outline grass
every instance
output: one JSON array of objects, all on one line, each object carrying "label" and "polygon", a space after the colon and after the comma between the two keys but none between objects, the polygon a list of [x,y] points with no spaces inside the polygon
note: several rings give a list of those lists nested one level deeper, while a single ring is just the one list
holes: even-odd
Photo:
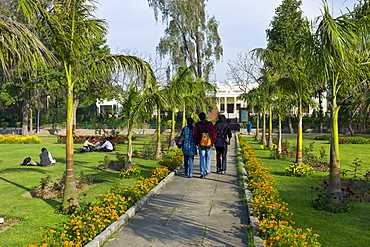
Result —
[{"label": "grass", "polygon": [[[324,246],[335,246],[348,247],[367,246],[370,241],[370,204],[356,204],[353,211],[349,213],[339,213],[335,214],[324,211],[318,211],[313,208],[311,204],[311,186],[317,187],[321,181],[328,180],[328,172],[317,172],[311,177],[302,178],[284,176],[285,165],[286,166],[295,159],[282,160],[270,159],[270,151],[260,149],[260,144],[256,143],[252,137],[245,137],[249,145],[255,149],[258,157],[265,165],[272,168],[274,172],[272,174],[277,183],[276,187],[284,201],[289,203],[288,207],[294,214],[292,220],[296,222],[296,226],[303,229],[308,228],[312,228],[314,232],[320,235],[319,242]],[[370,144],[346,144],[340,145],[341,169],[351,169],[352,162],[356,157],[363,161],[358,173],[364,175],[366,170],[370,170],[368,150],[370,149]],[[314,140],[314,136],[304,136],[304,145],[307,146],[311,142],[315,141],[314,152],[318,152],[322,145],[329,155],[329,142],[322,140]],[[284,139],[295,143],[296,137],[288,134]]]},{"label": "grass", "polygon": [[[29,198],[22,196],[26,192],[36,188],[40,185],[40,180],[50,175],[53,181],[61,177],[65,169],[65,144],[56,144],[56,137],[39,137],[43,140],[41,144],[0,144],[0,217],[4,217],[6,221],[10,219],[21,219],[20,223],[15,225],[6,231],[0,233],[0,246],[5,247],[13,247],[26,246],[30,244],[34,244],[40,241],[42,231],[39,228],[57,227],[62,221],[66,220],[67,216],[57,214],[56,209],[60,203],[61,199],[51,199]],[[77,178],[82,171],[85,175],[94,176],[94,179],[102,182],[85,192],[87,195],[84,200],[88,201],[94,201],[96,196],[101,193],[104,193],[116,183],[121,183],[131,185],[135,179],[120,179],[117,171],[106,171],[96,170],[99,162],[104,160],[104,156],[108,156],[110,160],[116,160],[115,153],[102,153],[98,152],[84,153],[79,152],[83,144],[76,144],[74,156],[75,174]],[[24,158],[30,156],[32,160],[39,161],[39,154],[42,147],[46,147],[57,161],[57,165],[50,167],[28,166],[20,166]],[[141,169],[143,177],[148,176],[152,167],[160,166],[155,160],[150,160],[134,158],[132,163],[137,163]],[[134,145],[133,150],[140,149],[151,140],[153,136],[139,136],[133,143]],[[117,145],[117,153],[126,154],[126,145]],[[173,154],[169,153],[163,157],[169,157]]]}]

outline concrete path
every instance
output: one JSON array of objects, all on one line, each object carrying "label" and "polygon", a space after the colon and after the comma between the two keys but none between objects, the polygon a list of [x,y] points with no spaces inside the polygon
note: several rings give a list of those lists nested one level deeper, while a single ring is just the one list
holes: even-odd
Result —
[{"label": "concrete path", "polygon": [[106,243],[103,247],[114,247],[133,246],[137,247],[182,246],[248,246],[246,232],[243,228],[247,223],[247,216],[242,200],[242,191],[239,185],[239,179],[237,173],[237,165],[235,153],[235,137],[234,135],[228,152],[227,174],[216,174],[216,150],[212,150],[211,174],[207,175],[205,179],[200,179],[199,166],[199,155],[195,159],[195,170],[193,178],[188,178],[183,175],[182,171],[145,205],[142,210],[138,213]]}]

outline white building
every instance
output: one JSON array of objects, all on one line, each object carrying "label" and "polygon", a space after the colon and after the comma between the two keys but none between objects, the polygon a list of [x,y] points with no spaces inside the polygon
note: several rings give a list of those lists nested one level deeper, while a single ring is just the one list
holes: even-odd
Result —
[{"label": "white building", "polygon": [[246,103],[242,101],[237,99],[237,98],[240,94],[244,93],[240,88],[237,83],[231,81],[225,82],[218,82],[217,80],[216,85],[219,91],[215,94],[218,100],[217,106],[219,113],[221,113],[225,115],[228,119],[238,119],[237,123],[238,122],[240,122],[240,110],[247,107]]}]

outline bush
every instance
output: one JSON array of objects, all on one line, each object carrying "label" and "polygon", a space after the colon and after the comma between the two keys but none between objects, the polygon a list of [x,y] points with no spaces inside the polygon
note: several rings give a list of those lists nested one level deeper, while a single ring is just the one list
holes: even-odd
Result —
[{"label": "bush", "polygon": [[370,140],[367,139],[362,137],[342,137],[344,138],[340,138],[339,141],[340,144],[370,144]]},{"label": "bush", "polygon": [[311,166],[304,164],[299,164],[295,163],[290,165],[285,168],[285,175],[290,176],[300,177],[304,177],[312,175],[314,170],[313,169]]},{"label": "bush", "polygon": [[324,181],[321,186],[322,187],[311,187],[311,200],[314,208],[318,210],[325,210],[331,212],[337,213],[344,212],[348,212],[352,210],[354,205],[354,204],[359,197],[359,196],[354,193],[351,188],[347,187],[341,188],[342,194],[341,204],[339,205],[335,205],[328,203],[326,199],[326,195],[328,187],[328,182]]},{"label": "bush", "polygon": [[99,166],[98,164],[97,170],[101,170],[116,171],[120,171],[124,168],[125,168],[126,161],[126,157],[118,152],[116,152],[116,156],[117,160],[114,161],[110,160],[109,161],[109,156],[104,156],[104,160],[103,161],[99,161]]},{"label": "bush", "polygon": [[9,123],[7,122],[2,122],[1,125],[3,129],[4,127],[4,129],[8,127],[9,125]]}]

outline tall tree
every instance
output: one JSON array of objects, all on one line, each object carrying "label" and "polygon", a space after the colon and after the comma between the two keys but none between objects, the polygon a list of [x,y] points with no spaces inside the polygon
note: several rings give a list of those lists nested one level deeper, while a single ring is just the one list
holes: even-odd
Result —
[{"label": "tall tree", "polygon": [[91,50],[93,44],[92,37],[99,36],[107,32],[106,24],[104,20],[96,18],[93,13],[96,8],[93,1],[85,0],[59,0],[50,2],[46,2],[41,0],[20,0],[20,5],[26,17],[31,18],[37,16],[42,25],[48,44],[53,47],[64,70],[66,85],[67,104],[66,139],[66,182],[63,197],[62,207],[67,208],[70,204],[79,205],[74,173],[73,142],[73,112],[74,90],[77,84],[83,83],[86,77],[87,71],[92,75],[100,75],[104,74],[108,77],[119,68],[129,71],[134,70],[145,77],[152,76],[152,72],[148,64],[141,60],[135,57],[129,56],[110,55],[97,58],[92,63],[87,66],[88,70],[83,71],[79,70],[81,68],[80,63],[86,62],[83,57],[83,50]]},{"label": "tall tree", "polygon": [[168,24],[165,30],[165,36],[161,38],[157,48],[160,55],[164,56],[169,55],[170,59],[175,67],[184,66],[194,66],[194,70],[196,77],[203,77],[208,79],[214,67],[214,63],[220,60],[223,52],[221,44],[221,40],[218,34],[218,23],[215,17],[208,18],[205,9],[207,0],[148,0],[149,5],[154,11],[156,20],[158,20],[158,11],[162,13],[162,21]]},{"label": "tall tree", "polygon": [[310,62],[312,67],[317,69],[316,73],[320,78],[328,83],[329,95],[329,99],[331,110],[331,134],[330,157],[330,161],[329,184],[327,194],[327,201],[335,205],[340,205],[342,201],[342,196],[340,174],[340,156],[339,149],[338,116],[340,106],[338,99],[340,91],[349,89],[353,84],[353,80],[350,80],[349,74],[356,70],[356,68],[362,66],[354,59],[359,42],[358,35],[354,32],[357,29],[353,20],[348,19],[348,15],[344,14],[336,18],[332,16],[326,1],[324,1],[324,5],[322,10],[322,14],[319,19],[319,23],[313,38],[308,39],[307,55],[306,59]]},{"label": "tall tree", "polygon": [[[299,36],[304,34],[308,29],[309,25],[308,21],[304,18],[301,10],[302,2],[301,0],[283,0],[281,4],[275,10],[275,15],[272,20],[270,24],[271,28],[266,30],[268,44],[267,45],[267,49],[281,54],[283,57],[287,57],[288,61],[293,51],[294,44]],[[291,114],[289,114],[288,119],[289,127],[291,134],[295,132],[294,131],[291,122]]]},{"label": "tall tree", "polygon": [[300,0],[283,0],[279,7],[275,8],[275,15],[272,20],[270,24],[271,28],[266,30],[267,38],[267,49],[274,51],[280,52],[284,53],[288,55],[292,50],[297,37],[307,30],[309,25],[307,20],[304,19],[301,9],[302,1]]}]

